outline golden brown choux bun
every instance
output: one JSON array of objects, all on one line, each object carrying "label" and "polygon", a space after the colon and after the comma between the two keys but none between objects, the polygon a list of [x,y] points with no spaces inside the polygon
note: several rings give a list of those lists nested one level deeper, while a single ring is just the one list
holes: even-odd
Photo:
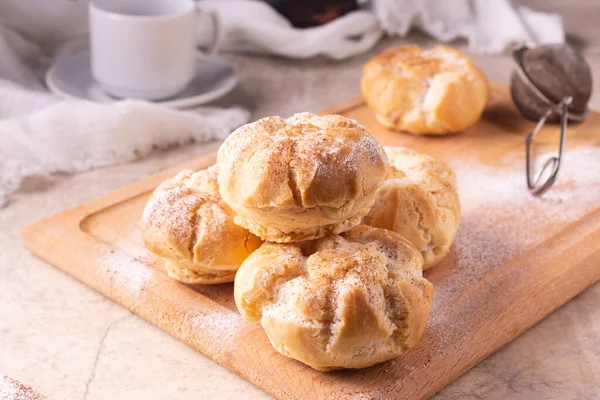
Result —
[{"label": "golden brown choux bun", "polygon": [[360,225],[340,235],[333,235],[312,241],[287,244],[265,243],[243,263],[236,277],[234,288],[234,297],[239,311],[246,320],[261,323],[275,349],[282,354],[322,371],[346,368],[363,368],[394,358],[414,346],[420,338],[426,325],[433,296],[433,285],[422,277],[422,256],[409,242],[396,233],[381,229]]},{"label": "golden brown choux bun", "polygon": [[389,128],[419,134],[440,135],[460,131],[476,123],[480,118],[488,98],[488,82],[485,76],[465,54],[446,46],[439,46],[425,51],[416,45],[407,45],[386,50],[369,61],[364,68],[361,83],[361,90],[367,104],[374,111],[379,122]]},{"label": "golden brown choux bun", "polygon": [[387,176],[389,169],[387,158],[382,147],[365,128],[353,120],[334,115],[319,116],[308,113],[300,113],[286,119],[278,117],[268,117],[240,127],[228,137],[218,151],[219,177],[219,186],[222,197],[237,214],[235,222],[266,241],[289,242],[312,239],[345,231],[360,223],[363,216],[367,214],[374,200],[377,190]]},{"label": "golden brown choux bun", "polygon": [[143,242],[149,250],[165,259],[165,266],[169,276],[182,282],[191,283],[213,284],[233,281],[237,270],[246,257],[262,244],[259,239],[234,223],[234,213],[221,199],[218,191],[217,172],[216,165],[198,172],[187,170],[182,171],[173,178],[162,183],[155,191],[145,207],[140,226]]},{"label": "golden brown choux bun", "polygon": [[364,224],[394,231],[399,233],[413,244],[422,253],[424,260],[424,269],[432,267],[446,256],[456,235],[460,220],[460,205],[457,191],[455,174],[449,166],[439,160],[404,147],[385,147],[391,166],[392,174],[379,189],[376,200],[368,215],[363,220]]}]

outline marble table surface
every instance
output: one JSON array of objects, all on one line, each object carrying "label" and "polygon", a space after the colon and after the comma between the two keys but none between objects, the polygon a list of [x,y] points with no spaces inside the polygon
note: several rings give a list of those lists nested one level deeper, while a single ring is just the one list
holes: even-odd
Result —
[{"label": "marble table surface", "polygon": [[[217,149],[219,142],[187,146],[157,154],[136,163],[101,169],[74,176],[58,176],[42,181],[30,181],[0,213],[0,376],[6,374],[55,399],[265,399],[269,395],[89,288],[29,254],[20,244],[19,232],[27,224],[166,168]],[[436,395],[435,399],[600,399],[600,284],[595,284],[511,343],[475,367]],[[216,105],[239,104],[252,110],[252,119],[270,115],[287,115],[299,111],[315,111],[358,94],[361,67],[370,56],[393,44],[413,42],[429,45],[430,41],[417,32],[404,39],[385,40],[369,53],[345,62],[333,62],[321,59],[302,61],[227,55],[239,71],[241,82],[238,88]],[[600,109],[600,9],[597,0],[580,0],[569,2],[529,0],[538,9],[561,11],[571,41],[583,51],[597,76],[591,108]],[[512,65],[510,57],[478,55],[473,57],[491,80],[507,82]],[[455,43],[458,48],[465,48],[465,43]]]}]

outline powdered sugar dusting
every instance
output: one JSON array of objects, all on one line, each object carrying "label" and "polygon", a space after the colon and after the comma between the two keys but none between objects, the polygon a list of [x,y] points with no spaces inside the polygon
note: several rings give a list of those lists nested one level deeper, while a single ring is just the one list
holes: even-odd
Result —
[{"label": "powdered sugar dusting", "polygon": [[[450,273],[437,283],[434,304],[442,303],[495,269],[507,263],[525,251],[556,234],[570,223],[574,222],[600,206],[600,149],[596,147],[584,147],[565,153],[558,179],[552,188],[541,197],[533,197],[526,188],[524,161],[520,158],[505,159],[505,168],[494,168],[457,160],[449,162],[457,174],[462,210],[462,221],[453,249],[455,264]],[[539,155],[540,159],[547,159],[547,155]]]},{"label": "powdered sugar dusting", "polygon": [[126,289],[129,297],[139,302],[142,298],[149,282],[151,282],[155,273],[146,263],[146,262],[119,249],[107,251],[99,260],[100,265],[116,284]]},{"label": "powdered sugar dusting", "polygon": [[190,322],[194,327],[194,331],[200,332],[204,335],[211,337],[212,340],[220,342],[221,346],[226,343],[229,345],[233,344],[237,335],[245,323],[241,315],[225,308],[219,312],[213,312],[207,313],[199,310],[197,314],[190,317]]},{"label": "powdered sugar dusting", "polygon": [[[151,261],[139,253],[139,247],[128,245],[127,248],[140,254],[136,256],[124,249],[117,249],[106,251],[98,261],[111,282],[119,289],[113,292],[124,294],[128,302],[127,307],[132,311],[142,307],[147,295],[151,295],[150,291],[157,290],[156,281],[163,272],[155,269],[150,265]],[[175,323],[179,326],[192,326],[191,330],[180,330],[181,334],[208,337],[213,341],[233,346],[237,335],[245,322],[240,315],[222,305],[222,307],[213,307],[207,308],[200,306],[187,313],[181,320]],[[183,341],[188,337],[179,336]],[[197,296],[203,296],[200,292]],[[126,293],[121,293],[122,289]]]},{"label": "powdered sugar dusting", "polygon": [[[435,295],[424,339],[433,352],[444,354],[454,348],[465,346],[472,337],[473,329],[484,328],[492,316],[480,312],[488,301],[493,301],[495,295],[510,296],[511,286],[510,281],[490,282],[490,298],[463,295],[470,289],[518,256],[553,236],[570,224],[580,219],[600,206],[600,147],[583,147],[565,153],[558,179],[552,188],[541,197],[534,197],[528,192],[526,183],[524,157],[513,155],[501,161],[502,166],[492,167],[482,165],[476,158],[465,160],[447,160],[456,172],[462,208],[462,221],[450,255],[438,266],[426,271],[425,276],[434,282]],[[518,280],[519,268],[503,272],[504,278]],[[542,161],[552,155],[546,154],[538,156]]]}]

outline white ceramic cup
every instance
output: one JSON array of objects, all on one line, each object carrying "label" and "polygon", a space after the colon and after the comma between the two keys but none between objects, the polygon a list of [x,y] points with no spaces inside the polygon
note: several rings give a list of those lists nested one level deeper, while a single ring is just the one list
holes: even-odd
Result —
[{"label": "white ceramic cup", "polygon": [[[206,57],[212,55],[218,48],[220,36],[219,22],[216,14],[197,10],[193,0],[92,0],[89,7],[91,67],[93,76],[108,93],[119,97],[157,100],[172,96],[183,90],[190,82],[194,76],[197,56]],[[204,53],[198,51],[196,45],[196,15],[201,12],[209,14],[214,23],[213,45]]]}]

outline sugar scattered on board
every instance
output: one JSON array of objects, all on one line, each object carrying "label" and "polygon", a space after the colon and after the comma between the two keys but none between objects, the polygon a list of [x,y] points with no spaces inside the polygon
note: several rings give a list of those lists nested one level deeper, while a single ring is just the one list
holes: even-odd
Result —
[{"label": "sugar scattered on board", "polygon": [[[156,258],[151,255],[142,243],[138,228],[122,234],[117,248],[106,251],[98,261],[110,275],[110,279],[123,290],[127,292],[126,298],[134,301],[134,310],[141,305],[148,290],[152,290],[159,274],[167,275],[165,270],[153,267]],[[221,309],[213,308],[209,311],[199,307],[189,312],[178,322],[192,327],[190,332],[199,332],[221,342],[227,342],[233,346],[235,335],[245,322],[239,314],[224,307]]]},{"label": "sugar scattered on board", "polygon": [[502,169],[485,168],[481,166],[475,167],[469,163],[451,162],[457,173],[459,191],[463,213],[461,224],[454,246],[458,268],[471,270],[475,276],[479,270],[485,272],[505,264],[528,248],[538,244],[552,236],[565,227],[600,206],[600,149],[593,147],[585,147],[565,153],[558,179],[552,188],[541,197],[534,197],[527,191],[524,164],[518,160],[507,160],[506,167]]},{"label": "sugar scattered on board", "polygon": [[[551,237],[600,206],[600,147],[582,147],[565,153],[557,181],[542,197],[534,197],[529,193],[526,184],[525,167],[523,158],[512,156],[502,161],[502,166],[497,168],[485,167],[475,160],[448,159],[448,163],[456,172],[462,211],[462,221],[449,258],[454,257],[454,265],[445,270],[435,271],[436,267],[424,275],[436,274],[434,302],[428,324],[429,335],[436,337],[432,344],[442,350],[450,343],[456,345],[459,337],[448,338],[449,332],[457,333],[470,331],[470,326],[463,326],[465,321],[456,320],[455,316],[467,311],[476,318],[478,305],[467,299],[459,302],[452,301],[493,271],[505,265],[521,254]],[[441,309],[447,304],[464,309],[448,313]],[[550,155],[546,154],[537,156],[543,160]]]},{"label": "sugar scattered on board", "polygon": [[222,342],[226,341],[232,345],[237,332],[241,329],[244,324],[244,321],[240,314],[224,308],[222,311],[206,313],[203,311],[191,317],[190,321],[194,327],[195,331],[202,332],[211,336],[215,340]]},{"label": "sugar scattered on board", "polygon": [[148,283],[152,280],[154,272],[146,263],[144,259],[120,249],[110,249],[103,254],[98,261],[105,271],[116,284],[125,289],[130,297],[139,301],[142,297],[143,292],[145,291]]}]

